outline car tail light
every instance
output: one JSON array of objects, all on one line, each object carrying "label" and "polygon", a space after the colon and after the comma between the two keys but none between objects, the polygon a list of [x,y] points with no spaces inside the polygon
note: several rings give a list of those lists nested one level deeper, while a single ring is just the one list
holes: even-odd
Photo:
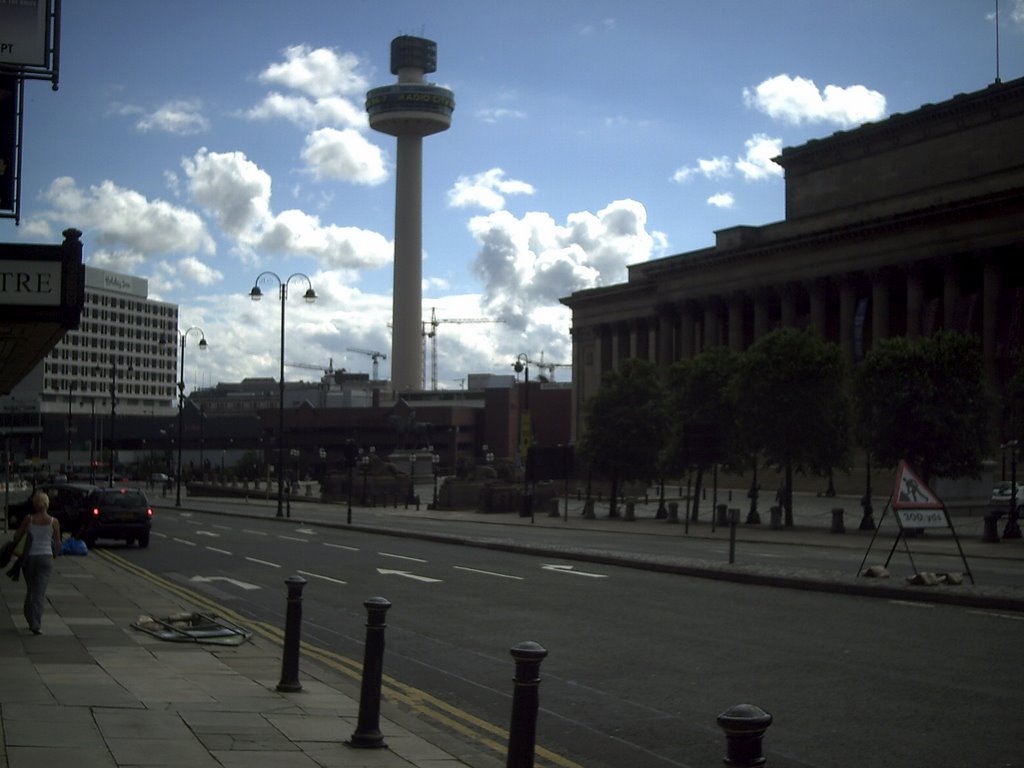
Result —
[{"label": "car tail light", "polygon": [[153,516],[153,510],[150,506],[146,511],[147,517],[152,518]]},{"label": "car tail light", "polygon": [[92,513],[91,513],[93,517],[99,517],[100,513],[100,509],[97,507],[92,508]]}]

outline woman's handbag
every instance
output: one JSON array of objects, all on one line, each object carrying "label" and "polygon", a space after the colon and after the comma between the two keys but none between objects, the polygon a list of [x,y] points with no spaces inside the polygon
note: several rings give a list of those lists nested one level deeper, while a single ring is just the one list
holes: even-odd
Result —
[{"label": "woman's handbag", "polygon": [[7,572],[8,576],[15,581],[19,580],[24,560],[24,553],[29,550],[31,543],[31,533],[27,532],[14,544],[13,553],[15,560],[13,564]]},{"label": "woman's handbag", "polygon": [[2,547],[0,547],[0,568],[7,567],[14,555],[15,544],[12,538],[4,543]]}]

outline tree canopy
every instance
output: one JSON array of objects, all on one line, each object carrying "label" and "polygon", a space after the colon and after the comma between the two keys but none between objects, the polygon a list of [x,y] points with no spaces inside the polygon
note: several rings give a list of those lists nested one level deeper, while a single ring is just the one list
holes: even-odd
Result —
[{"label": "tree canopy", "polygon": [[653,363],[629,358],[616,368],[604,374],[600,390],[583,406],[586,429],[580,440],[579,451],[598,475],[621,480],[651,480],[656,474],[659,454],[664,445],[666,432],[664,405],[664,392],[657,367]]},{"label": "tree canopy", "polygon": [[870,351],[855,371],[854,382],[858,420],[865,448],[884,465],[893,465],[904,458],[927,479],[934,476],[959,477],[976,475],[988,448],[988,423],[991,401],[987,393],[980,344],[977,338],[950,331],[942,331],[931,336],[913,339],[896,337],[884,340]]}]

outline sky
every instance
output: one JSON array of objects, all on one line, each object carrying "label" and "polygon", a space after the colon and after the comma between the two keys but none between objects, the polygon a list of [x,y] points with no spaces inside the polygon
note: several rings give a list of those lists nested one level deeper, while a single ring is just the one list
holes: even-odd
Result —
[{"label": "sky", "polygon": [[[425,383],[458,390],[470,373],[508,374],[521,353],[557,382],[571,379],[571,312],[558,301],[575,291],[625,282],[628,265],[711,246],[718,229],[784,219],[784,176],[772,159],[787,148],[985,87],[1024,76],[1024,0],[1000,0],[987,0],[637,0],[627,3],[604,0],[387,0],[64,0],[59,91],[40,81],[26,83],[21,223],[0,219],[0,242],[57,243],[68,226],[82,230],[86,264],[148,278],[150,297],[179,304],[180,331],[201,328],[210,347],[187,355],[186,388],[280,374],[280,300],[275,279],[261,280],[264,301],[252,302],[248,293],[265,270],[288,282],[285,361],[286,380],[318,380],[316,367],[370,374],[375,351],[381,378],[389,377],[396,139],[369,129],[364,107],[366,90],[397,81],[390,71],[390,41],[401,34],[435,40],[439,65],[426,79],[453,90],[456,104],[450,130],[423,139],[423,320],[437,317],[437,372],[427,347]],[[319,300],[305,304],[305,280],[307,275]]]}]

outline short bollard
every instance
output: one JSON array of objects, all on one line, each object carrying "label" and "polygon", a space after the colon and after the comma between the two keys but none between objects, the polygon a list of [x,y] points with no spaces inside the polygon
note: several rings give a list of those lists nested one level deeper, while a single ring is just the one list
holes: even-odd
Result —
[{"label": "short bollard", "polygon": [[757,706],[746,704],[739,704],[717,716],[717,723],[726,734],[726,755],[722,762],[726,765],[741,768],[754,768],[765,765],[766,759],[762,753],[762,740],[765,732],[772,722],[772,715]]},{"label": "short bollard", "polygon": [[386,746],[379,727],[381,690],[383,670],[384,632],[386,627],[385,616],[392,603],[382,597],[374,597],[363,602],[367,612],[366,632],[359,712],[356,729],[346,744],[359,748],[382,748]]},{"label": "short bollard", "polygon": [[532,768],[534,764],[537,714],[539,705],[540,666],[548,651],[535,642],[528,641],[519,644],[509,650],[516,663],[512,712],[507,755],[506,768]]},{"label": "short bollard", "polygon": [[284,580],[288,590],[286,612],[286,620],[282,660],[282,669],[280,681],[275,690],[282,692],[298,692],[303,690],[298,678],[301,633],[302,611],[302,591],[307,582],[302,576],[293,575]]},{"label": "short bollard", "polygon": [[831,511],[832,519],[830,531],[832,533],[845,533],[845,527],[843,518],[844,516],[844,509],[840,508],[833,508]]},{"label": "short bollard", "polygon": [[728,560],[729,564],[734,564],[735,560],[736,528],[739,521],[740,513],[739,508],[728,508],[726,515],[729,527],[729,549]]}]

